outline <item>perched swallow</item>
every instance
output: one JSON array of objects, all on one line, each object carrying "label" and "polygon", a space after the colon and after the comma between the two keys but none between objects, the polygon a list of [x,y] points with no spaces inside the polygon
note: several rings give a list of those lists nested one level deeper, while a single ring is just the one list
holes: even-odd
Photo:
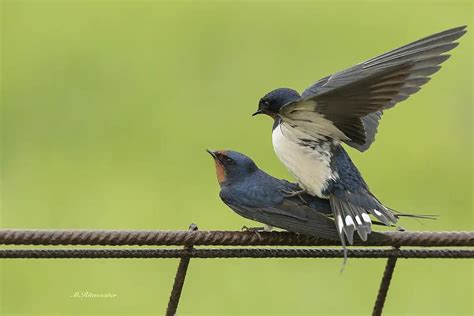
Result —
[{"label": "perched swallow", "polygon": [[371,215],[386,225],[397,223],[397,217],[390,208],[383,205],[371,192],[357,169],[342,146],[342,142],[361,151],[367,150],[374,141],[380,119],[383,111],[406,99],[420,89],[449,57],[446,53],[458,45],[455,41],[467,32],[463,26],[432,35],[381,55],[319,80],[300,94],[295,90],[287,88],[276,89],[260,99],[258,110],[252,115],[265,114],[274,119],[272,138],[274,149],[279,158],[297,180],[302,189],[313,196],[329,199],[339,235],[344,245],[346,239],[352,244],[355,230],[364,241],[371,230]]},{"label": "perched swallow", "polygon": [[298,185],[272,177],[258,168],[250,158],[240,153],[233,151],[213,151],[207,150],[214,159],[218,181],[221,189],[219,194],[222,201],[238,214],[245,218],[265,224],[268,228],[275,227],[294,232],[332,240],[340,240],[333,220],[328,217],[332,215],[328,200],[304,194],[299,197],[287,197],[287,193],[298,189]]}]

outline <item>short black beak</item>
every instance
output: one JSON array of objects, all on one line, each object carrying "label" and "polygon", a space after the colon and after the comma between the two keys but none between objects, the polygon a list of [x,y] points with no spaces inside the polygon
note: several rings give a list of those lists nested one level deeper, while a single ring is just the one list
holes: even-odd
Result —
[{"label": "short black beak", "polygon": [[253,112],[252,116],[260,115],[258,114],[263,114],[264,112],[265,111],[258,109],[260,110],[257,110],[254,114]]},{"label": "short black beak", "polygon": [[205,150],[215,159],[217,159],[217,157],[214,151],[207,149]]}]

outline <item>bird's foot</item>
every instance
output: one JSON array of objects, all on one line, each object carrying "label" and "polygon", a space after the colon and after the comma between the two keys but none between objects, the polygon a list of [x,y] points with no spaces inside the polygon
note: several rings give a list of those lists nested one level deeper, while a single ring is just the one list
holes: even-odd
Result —
[{"label": "bird's foot", "polygon": [[264,230],[266,232],[271,232],[273,230],[273,226],[266,224],[265,223]]},{"label": "bird's foot", "polygon": [[299,196],[305,193],[306,191],[304,189],[293,191],[291,191],[282,189],[280,190],[284,195],[286,197],[292,197]]},{"label": "bird's foot", "polygon": [[259,233],[257,232],[262,232],[266,231],[265,228],[266,227],[248,227],[244,225],[241,229],[241,231],[248,232],[254,232]]},{"label": "bird's foot", "polygon": [[285,190],[282,189],[281,191],[284,197],[287,198],[298,197],[302,202],[306,204],[307,203],[305,199],[301,196],[307,192],[303,189],[295,191],[291,191]]},{"label": "bird's foot", "polygon": [[265,227],[248,227],[244,225],[241,230],[245,232],[250,232],[255,234],[258,238],[260,240],[262,239],[261,232],[266,232]]},{"label": "bird's foot", "polygon": [[401,226],[398,226],[397,225],[396,230],[402,232],[406,231],[406,229],[405,228]]}]

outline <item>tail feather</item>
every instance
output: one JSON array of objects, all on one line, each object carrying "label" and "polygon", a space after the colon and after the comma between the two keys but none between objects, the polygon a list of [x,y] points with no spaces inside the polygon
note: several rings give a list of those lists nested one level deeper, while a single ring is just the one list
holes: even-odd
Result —
[{"label": "tail feather", "polygon": [[368,191],[367,194],[339,192],[337,195],[330,195],[330,203],[333,211],[336,224],[341,240],[345,236],[349,244],[353,244],[353,235],[355,230],[363,241],[367,240],[367,236],[371,233],[371,227],[372,223],[371,216],[384,225],[388,226],[397,223],[398,219],[397,215],[402,215],[394,213],[391,209],[386,207]]},{"label": "tail feather", "polygon": [[371,220],[367,211],[361,207],[350,203],[344,200],[336,198],[334,195],[330,195],[330,201],[331,207],[333,211],[337,229],[341,239],[341,241],[345,241],[346,237],[349,244],[353,244],[353,235],[356,230],[363,241],[367,240],[367,236],[371,231]]},{"label": "tail feather", "polygon": [[368,209],[368,212],[376,218],[386,226],[390,226],[393,222],[394,225],[397,221],[396,217],[393,216],[388,209],[384,208],[380,208],[374,209],[376,208],[372,209]]},{"label": "tail feather", "polygon": [[[340,237],[341,243],[343,250],[343,254],[344,256],[343,261],[340,272],[342,273],[344,269],[348,259],[348,256],[346,244],[346,237],[345,239],[344,234],[345,232],[347,237],[347,233],[344,229],[344,224],[342,220],[342,215],[339,211],[339,209],[333,208],[333,210],[337,210],[334,213],[334,218],[336,223],[336,227]],[[353,241],[348,237],[349,242],[351,245]],[[353,232],[349,235],[352,236]]]},{"label": "tail feather", "polygon": [[417,219],[421,219],[438,220],[436,219],[440,216],[439,215],[431,214],[416,214],[402,213],[391,209],[391,211],[395,213],[394,216],[398,218],[403,217],[413,218]]},{"label": "tail feather", "polygon": [[[348,204],[348,209],[351,214],[353,219],[355,223],[354,224],[358,233],[360,237],[363,241],[367,240],[368,233],[369,235],[371,231],[371,225],[370,221],[366,220],[363,218],[367,219],[366,213],[360,208],[350,204]],[[346,216],[346,222],[352,220]],[[370,216],[369,219],[370,220]]]},{"label": "tail feather", "polygon": [[[330,194],[329,199],[335,223],[344,252],[344,258],[341,273],[347,263],[347,255],[346,240],[349,245],[353,245],[354,236],[354,232],[357,232],[359,236],[363,241],[367,240],[368,235],[372,232],[371,228],[371,224],[390,226],[397,223],[399,217],[407,217],[421,219],[436,219],[436,215],[420,215],[401,213],[384,206],[377,198],[368,192],[370,194],[357,194],[351,193],[346,195],[336,194],[338,195]],[[377,220],[372,221],[371,216]]]},{"label": "tail feather", "polygon": [[369,204],[368,202],[367,204],[371,206],[368,210],[370,213],[372,215],[387,226],[397,223],[398,219],[393,212],[393,210],[383,205],[376,197],[371,194],[369,195],[371,196],[367,196]]},{"label": "tail feather", "polygon": [[[416,219],[421,219],[426,220],[424,219],[431,220],[437,220],[438,215],[422,215],[412,214],[402,213],[398,213],[393,215],[398,219],[399,219],[402,217],[406,217]],[[372,220],[372,224],[374,225],[383,226],[388,226],[382,222],[380,222],[376,220]],[[396,227],[396,225],[392,224],[391,223],[390,227]],[[394,211],[392,208],[391,211]]]}]

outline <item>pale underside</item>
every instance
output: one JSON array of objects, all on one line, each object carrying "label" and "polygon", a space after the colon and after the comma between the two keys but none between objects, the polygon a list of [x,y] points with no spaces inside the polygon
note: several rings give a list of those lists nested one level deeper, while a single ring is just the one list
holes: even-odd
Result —
[{"label": "pale underside", "polygon": [[[329,180],[337,180],[337,174],[331,170],[330,165],[331,157],[330,142],[321,138],[324,135],[315,134],[309,135],[305,133],[300,129],[291,127],[288,123],[282,122],[273,130],[272,137],[273,147],[278,157],[287,168],[292,175],[298,182],[302,188],[306,190],[309,194],[324,198],[328,198],[322,193],[327,186]],[[332,123],[321,117],[318,126],[323,130],[327,130]],[[311,140],[316,148],[302,145],[300,140]]]}]

